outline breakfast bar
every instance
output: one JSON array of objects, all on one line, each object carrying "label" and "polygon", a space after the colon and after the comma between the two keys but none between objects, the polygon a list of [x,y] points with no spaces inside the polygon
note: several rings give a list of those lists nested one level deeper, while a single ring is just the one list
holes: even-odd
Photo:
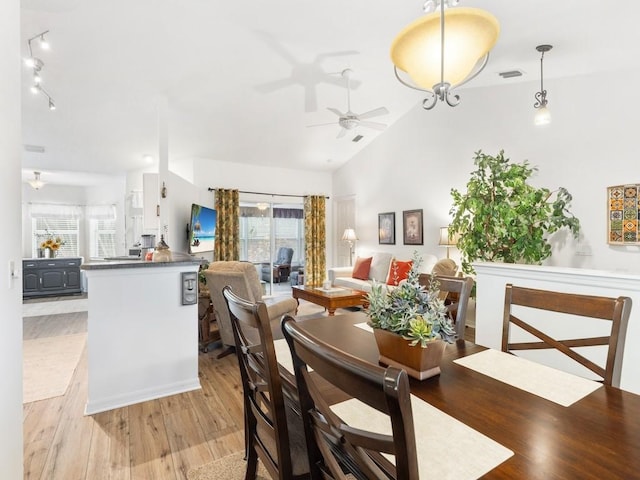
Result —
[{"label": "breakfast bar", "polygon": [[88,397],[85,411],[88,415],[132,404],[201,388],[198,373],[198,327],[197,276],[200,260],[191,260],[168,262],[147,262],[138,260],[88,263],[81,265],[87,276],[89,294],[88,299],[87,353],[88,359]]}]

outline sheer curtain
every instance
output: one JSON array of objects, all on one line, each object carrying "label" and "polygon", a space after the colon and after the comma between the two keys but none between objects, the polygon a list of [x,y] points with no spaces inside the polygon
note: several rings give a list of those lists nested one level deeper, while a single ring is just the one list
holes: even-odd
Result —
[{"label": "sheer curtain", "polygon": [[214,261],[226,261],[239,260],[239,246],[240,242],[239,231],[239,191],[236,189],[215,189],[215,208],[217,212],[216,239],[215,238],[214,257]]},{"label": "sheer curtain", "polygon": [[305,281],[305,285],[321,285],[326,275],[326,238],[325,215],[325,196],[305,196],[304,201],[305,233],[305,252],[306,264],[304,277]]}]

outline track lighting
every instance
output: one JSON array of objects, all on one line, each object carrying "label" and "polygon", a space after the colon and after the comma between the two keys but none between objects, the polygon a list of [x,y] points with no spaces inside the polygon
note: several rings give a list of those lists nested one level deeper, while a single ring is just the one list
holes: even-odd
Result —
[{"label": "track lighting", "polygon": [[39,39],[40,48],[44,50],[49,50],[50,46],[45,37],[45,36],[49,31],[47,30],[36,35],[28,39],[29,58],[25,59],[25,63],[28,67],[33,69],[33,78],[34,84],[29,88],[33,94],[44,93],[48,99],[49,109],[51,110],[55,110],[55,104],[50,94],[45,91],[41,86],[42,80],[41,71],[44,66],[44,62],[40,59],[34,56],[33,51],[32,42],[37,39]]}]

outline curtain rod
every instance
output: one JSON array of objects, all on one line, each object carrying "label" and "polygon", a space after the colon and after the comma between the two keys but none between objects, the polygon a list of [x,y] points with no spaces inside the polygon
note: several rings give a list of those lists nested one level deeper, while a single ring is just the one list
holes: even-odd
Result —
[{"label": "curtain rod", "polygon": [[[243,191],[239,190],[239,193],[249,194],[264,195],[269,196],[290,197],[304,198],[305,197],[309,195],[306,195],[284,194],[278,194],[259,192],[247,191]],[[208,187],[208,191],[211,192],[215,191],[215,189],[211,187]],[[325,199],[329,199],[330,197],[325,195]]]}]

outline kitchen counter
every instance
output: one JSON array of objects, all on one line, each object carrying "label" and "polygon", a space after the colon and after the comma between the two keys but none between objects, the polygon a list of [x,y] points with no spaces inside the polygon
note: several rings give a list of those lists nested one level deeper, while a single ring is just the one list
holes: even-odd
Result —
[{"label": "kitchen counter", "polygon": [[[151,262],[136,260],[124,260],[86,263],[82,265],[89,285],[87,341],[88,363],[88,395],[85,413],[91,414],[200,388],[198,373],[198,327],[197,276],[200,260],[191,259],[171,262]],[[195,294],[195,304],[183,304],[183,288]],[[187,282],[183,277],[186,273],[196,280]]]}]

